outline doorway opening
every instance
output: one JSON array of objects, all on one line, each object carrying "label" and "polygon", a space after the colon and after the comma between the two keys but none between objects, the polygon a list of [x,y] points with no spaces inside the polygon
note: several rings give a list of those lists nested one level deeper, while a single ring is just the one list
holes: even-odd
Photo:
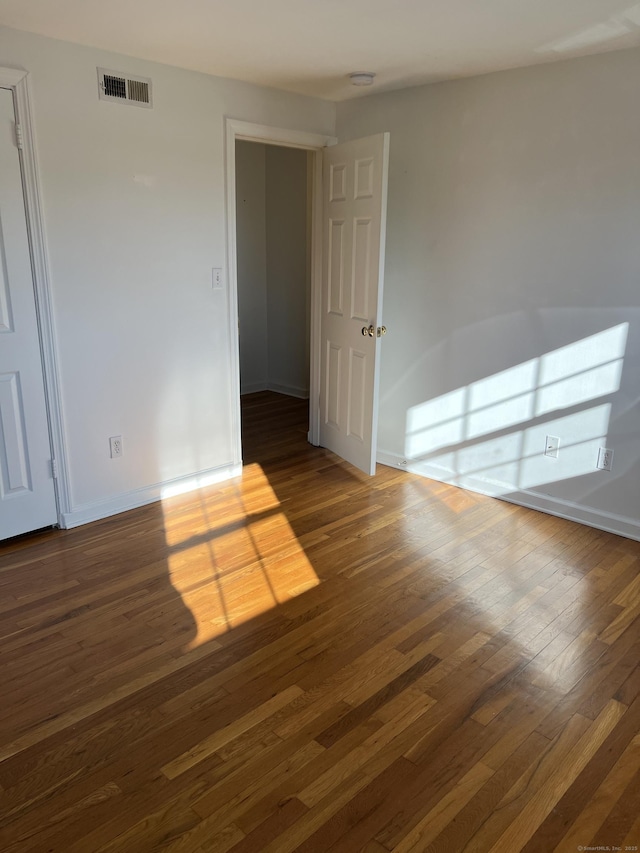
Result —
[{"label": "doorway opening", "polygon": [[[309,244],[310,260],[308,261],[310,282],[308,327],[303,332],[309,343],[303,360],[309,359],[308,376],[308,399],[305,403],[308,415],[308,442],[314,445],[319,445],[320,419],[319,390],[320,386],[320,366],[319,333],[322,269],[322,154],[324,147],[337,143],[334,137],[313,133],[249,123],[227,117],[225,125],[226,143],[226,181],[229,338],[237,344],[231,347],[231,391],[232,433],[235,446],[234,459],[236,464],[241,464],[243,457],[241,424],[240,344],[239,340],[240,326],[238,307],[237,222],[236,172],[236,142],[243,141],[299,151],[307,158],[306,223],[310,236],[305,232],[305,244]],[[245,391],[250,384],[246,366],[244,372]],[[250,333],[245,324],[244,338]]]},{"label": "doorway opening", "polygon": [[335,138],[226,119],[226,137],[229,340],[237,344],[231,348],[231,383],[232,431],[235,446],[234,463],[242,462],[240,360],[238,293],[236,146],[238,140],[305,150],[313,163],[312,176],[306,172],[312,195],[306,198],[311,220],[310,303],[309,345],[309,444],[326,447],[368,474],[374,474],[376,461],[377,411],[380,358],[380,338],[387,330],[381,325],[389,140],[387,132],[338,144]]},{"label": "doorway opening", "polygon": [[[240,385],[244,457],[250,446],[253,457],[259,446],[247,436],[245,420],[246,413],[268,400],[271,408],[277,408],[280,396],[283,412],[290,410],[289,399],[296,398],[294,408],[301,413],[300,401],[306,401],[305,432],[309,430],[308,405],[310,390],[312,223],[313,178],[314,154],[308,150],[248,140],[235,140],[236,245]],[[278,421],[266,420],[264,428]]]}]

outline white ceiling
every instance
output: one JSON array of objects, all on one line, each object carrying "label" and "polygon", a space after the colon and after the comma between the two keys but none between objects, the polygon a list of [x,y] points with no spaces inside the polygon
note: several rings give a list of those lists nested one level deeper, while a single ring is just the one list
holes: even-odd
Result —
[{"label": "white ceiling", "polygon": [[[108,0],[0,0],[0,24],[186,68],[338,101],[374,92],[640,45],[640,2],[631,5],[630,0]],[[353,71],[375,71],[377,76],[373,89],[359,89],[350,85],[346,76]]]}]

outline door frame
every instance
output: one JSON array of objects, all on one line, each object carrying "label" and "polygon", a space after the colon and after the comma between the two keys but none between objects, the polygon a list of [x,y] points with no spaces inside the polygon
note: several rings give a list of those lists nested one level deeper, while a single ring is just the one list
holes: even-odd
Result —
[{"label": "door frame", "polygon": [[70,512],[70,494],[56,346],[50,283],[50,274],[41,198],[39,171],[37,161],[29,74],[26,70],[10,68],[0,66],[0,87],[12,90],[17,125],[20,129],[17,133],[30,255],[46,404],[58,522],[60,527],[64,527],[64,514]]},{"label": "door frame", "polygon": [[313,151],[313,171],[311,209],[311,281],[309,427],[308,440],[313,445],[319,445],[320,419],[319,401],[320,389],[320,334],[322,279],[322,149],[337,143],[337,139],[331,136],[269,126],[241,121],[226,116],[225,121],[227,261],[229,336],[231,351],[231,406],[235,464],[241,464],[242,457],[240,401],[239,335],[237,268],[236,170],[235,143],[240,140]]}]

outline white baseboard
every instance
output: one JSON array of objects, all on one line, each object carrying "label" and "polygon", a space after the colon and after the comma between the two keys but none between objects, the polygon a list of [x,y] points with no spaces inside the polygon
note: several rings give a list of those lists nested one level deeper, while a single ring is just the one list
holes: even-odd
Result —
[{"label": "white baseboard", "polygon": [[266,382],[243,384],[241,386],[241,395],[251,394],[267,390],[302,399],[309,399],[309,390],[302,387],[276,383],[266,381]]},{"label": "white baseboard", "polygon": [[432,479],[528,508],[536,510],[631,539],[640,541],[640,522],[635,519],[595,509],[573,502],[544,495],[533,490],[510,490],[507,485],[477,477],[456,475],[449,469],[426,462],[412,462],[396,454],[384,451],[377,451],[377,461],[388,466],[407,471]]},{"label": "white baseboard", "polygon": [[277,383],[269,382],[268,385],[268,390],[302,399],[309,399],[309,390],[302,387],[286,385]]},{"label": "white baseboard", "polygon": [[127,492],[104,500],[73,507],[70,512],[61,514],[61,527],[68,529],[130,510],[176,495],[196,490],[241,475],[242,465],[230,464],[217,468],[211,469]]},{"label": "white baseboard", "polygon": [[255,393],[270,389],[266,381],[265,382],[247,383],[241,383],[241,396],[248,394]]}]

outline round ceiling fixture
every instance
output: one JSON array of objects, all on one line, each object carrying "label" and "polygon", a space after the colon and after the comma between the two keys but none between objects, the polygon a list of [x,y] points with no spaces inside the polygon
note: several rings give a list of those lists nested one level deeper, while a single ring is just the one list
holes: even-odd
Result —
[{"label": "round ceiling fixture", "polygon": [[375,77],[375,73],[371,72],[354,72],[349,74],[350,82],[351,80],[352,85],[359,86],[368,86],[372,85]]}]

